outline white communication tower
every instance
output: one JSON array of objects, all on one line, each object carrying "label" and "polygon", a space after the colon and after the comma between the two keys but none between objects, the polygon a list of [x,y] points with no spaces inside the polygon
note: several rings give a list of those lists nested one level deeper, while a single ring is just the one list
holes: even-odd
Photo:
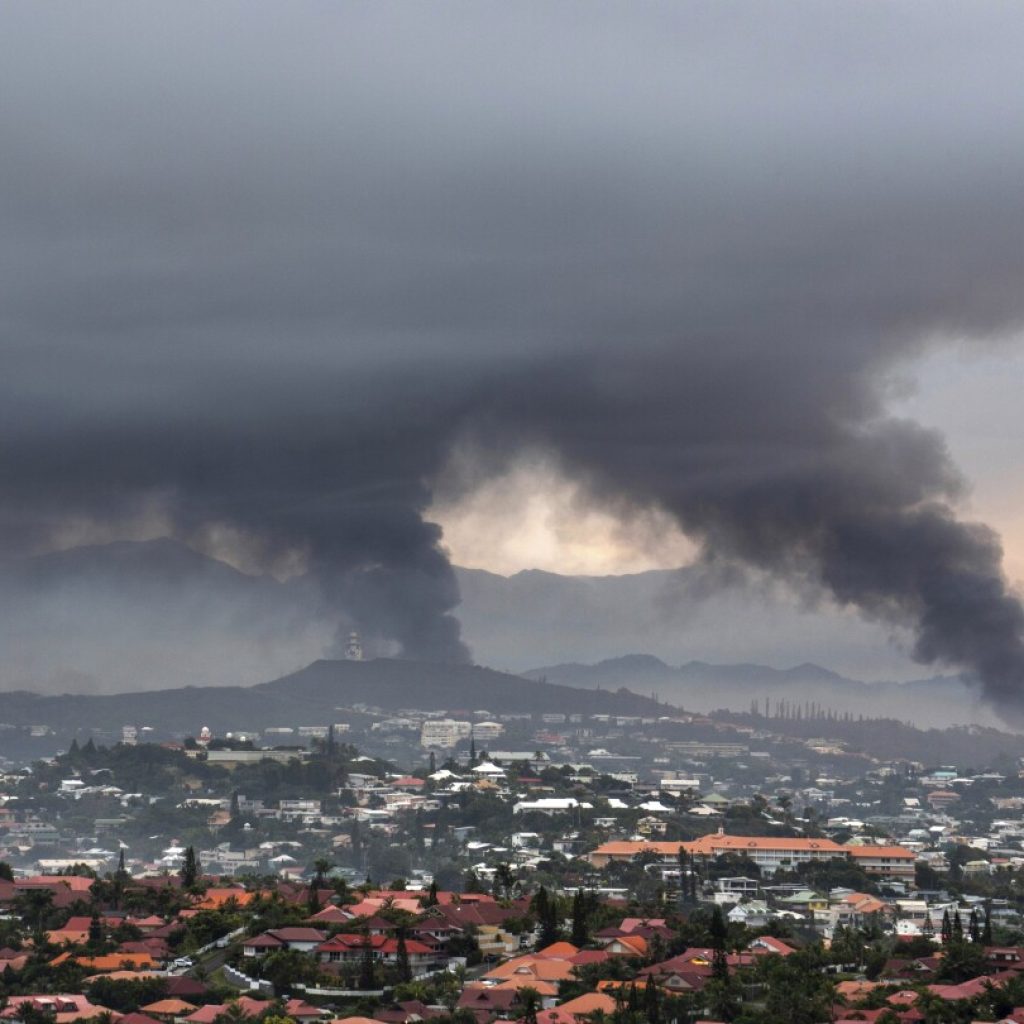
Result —
[{"label": "white communication tower", "polygon": [[352,631],[349,635],[345,650],[345,656],[347,660],[359,661],[363,660],[363,651],[360,637],[358,632]]}]

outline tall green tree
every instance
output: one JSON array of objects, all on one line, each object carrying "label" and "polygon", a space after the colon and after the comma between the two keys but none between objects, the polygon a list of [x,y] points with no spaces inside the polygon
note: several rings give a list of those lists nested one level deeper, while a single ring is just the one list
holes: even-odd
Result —
[{"label": "tall green tree", "polygon": [[971,942],[961,934],[957,935],[954,928],[953,938],[944,948],[936,973],[937,980],[952,984],[958,984],[976,977],[985,971],[986,963],[984,950],[980,943]]},{"label": "tall green tree", "polygon": [[678,851],[677,858],[679,877],[679,899],[681,907],[687,905],[690,896],[688,866],[688,855],[684,847],[680,845]]},{"label": "tall green tree", "polygon": [[498,898],[508,899],[511,895],[512,890],[515,884],[515,876],[510,864],[506,862],[500,862],[495,869],[493,888],[493,895]]},{"label": "tall green tree", "polygon": [[401,982],[409,982],[412,978],[412,972],[408,952],[406,940],[406,929],[404,925],[398,927],[397,932],[396,965],[399,978]]},{"label": "tall green tree", "polygon": [[716,905],[713,910],[709,928],[713,953],[712,964],[712,977],[721,981],[727,981],[729,976],[727,957],[728,927],[720,906]]},{"label": "tall green tree", "polygon": [[283,949],[270,954],[263,963],[261,972],[263,977],[273,985],[276,993],[280,995],[300,984],[315,984],[319,974],[319,968],[315,960],[297,950]]},{"label": "tall green tree", "polygon": [[738,987],[732,978],[711,977],[702,992],[708,1011],[714,1020],[728,1022],[732,1021],[740,1012],[741,1004]]},{"label": "tall green tree", "polygon": [[571,941],[574,946],[581,948],[589,942],[587,903],[582,889],[577,889],[574,895],[572,909],[572,920]]},{"label": "tall green tree", "polygon": [[545,887],[541,886],[533,900],[533,910],[537,918],[540,930],[538,941],[541,949],[562,939],[559,921],[560,913],[557,897],[547,891]]},{"label": "tall green tree", "polygon": [[363,991],[373,990],[376,986],[375,969],[372,945],[368,929],[364,928],[360,959],[359,986]]},{"label": "tall green tree", "polygon": [[644,999],[643,1003],[644,1017],[648,1024],[662,1024],[663,1019],[662,1010],[662,1001],[659,987],[654,982],[653,978],[648,978],[644,991]]},{"label": "tall green tree", "polygon": [[183,886],[187,889],[191,889],[195,887],[200,877],[200,865],[193,846],[189,845],[185,852],[184,862],[181,871],[181,875]]},{"label": "tall green tree", "polygon": [[35,932],[43,932],[49,915],[53,908],[53,893],[47,888],[31,888],[21,892],[14,900],[14,908],[18,917],[29,925]]},{"label": "tall green tree", "polygon": [[307,913],[311,916],[315,915],[322,909],[320,903],[319,890],[314,882],[311,882],[307,892]]},{"label": "tall green tree", "polygon": [[363,846],[361,825],[358,819],[353,819],[350,831],[350,842],[354,865],[361,868],[363,861]]},{"label": "tall green tree", "polygon": [[824,954],[819,947],[809,947],[787,957],[770,956],[764,957],[758,967],[758,980],[764,983],[764,1024],[820,1024],[831,1019],[834,1000],[833,982],[820,970],[824,965]]},{"label": "tall green tree", "polygon": [[333,862],[326,858],[321,857],[316,859],[313,864],[314,870],[314,875],[312,883],[317,889],[323,889],[328,887],[328,877],[334,866]]}]

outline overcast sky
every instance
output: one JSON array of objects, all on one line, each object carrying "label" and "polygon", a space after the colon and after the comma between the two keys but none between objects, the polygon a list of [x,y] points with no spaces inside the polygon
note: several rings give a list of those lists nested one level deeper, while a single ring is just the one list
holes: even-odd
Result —
[{"label": "overcast sky", "polygon": [[0,303],[4,372],[0,378],[0,542],[12,554],[78,541],[165,532],[261,569],[309,568],[350,623],[423,657],[465,657],[451,613],[459,597],[433,518],[447,524],[453,556],[508,572],[522,565],[611,572],[691,558],[736,561],[911,632],[920,660],[975,670],[999,700],[1024,687],[1024,616],[1003,585],[997,536],[963,522],[986,518],[1003,532],[1014,576],[1024,563],[1024,534],[1017,511],[1024,255],[1024,85],[1019,52],[1024,10],[1014,4],[454,4],[74,3],[8,5],[0,34]]}]

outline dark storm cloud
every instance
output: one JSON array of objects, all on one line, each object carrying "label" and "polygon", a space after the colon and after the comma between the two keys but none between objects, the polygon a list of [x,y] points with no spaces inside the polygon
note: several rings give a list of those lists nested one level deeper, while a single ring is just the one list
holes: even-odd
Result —
[{"label": "dark storm cloud", "polygon": [[981,340],[1014,332],[1024,311],[1024,99],[1016,44],[1024,16],[1009,5],[471,5],[76,5],[8,10],[1,41],[3,347],[0,517],[9,548],[43,544],[69,517],[118,523],[156,494],[181,537],[229,523],[274,553],[303,548],[330,596],[360,625],[420,656],[459,657],[453,576],[423,511],[454,442],[475,443],[484,473],[527,445],[548,448],[601,499],[662,504],[714,555],[766,568],[917,633],[919,657],[971,668],[995,700],[1019,704],[1024,672],[1024,617],[1003,583],[997,538],[955,518],[962,485],[939,436],[885,415],[887,378],[925,346],[963,335]]}]

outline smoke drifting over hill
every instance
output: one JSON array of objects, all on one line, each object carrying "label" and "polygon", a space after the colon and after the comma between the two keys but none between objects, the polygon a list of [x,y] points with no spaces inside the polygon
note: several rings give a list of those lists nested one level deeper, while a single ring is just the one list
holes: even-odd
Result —
[{"label": "smoke drifting over hill", "polygon": [[451,611],[459,596],[437,527],[424,521],[432,487],[456,447],[476,454],[467,487],[529,450],[543,450],[598,503],[669,510],[708,558],[749,564],[915,632],[918,658],[968,668],[1004,709],[1022,704],[1024,612],[1005,586],[996,535],[956,517],[964,485],[939,435],[886,414],[889,383],[925,345],[1012,334],[1024,314],[1024,101],[1017,49],[1024,13],[1009,7],[931,10],[907,5],[614,7],[483,4],[436,9],[356,5],[292,10],[249,4],[185,9],[79,4],[53,16],[26,4],[9,14],[0,46],[0,118],[9,155],[3,178],[3,445],[0,449],[0,527],[7,550],[44,549],[65,536],[132,536],[159,529],[202,546],[233,543],[259,564],[303,563],[352,625],[416,658],[465,658]]}]

